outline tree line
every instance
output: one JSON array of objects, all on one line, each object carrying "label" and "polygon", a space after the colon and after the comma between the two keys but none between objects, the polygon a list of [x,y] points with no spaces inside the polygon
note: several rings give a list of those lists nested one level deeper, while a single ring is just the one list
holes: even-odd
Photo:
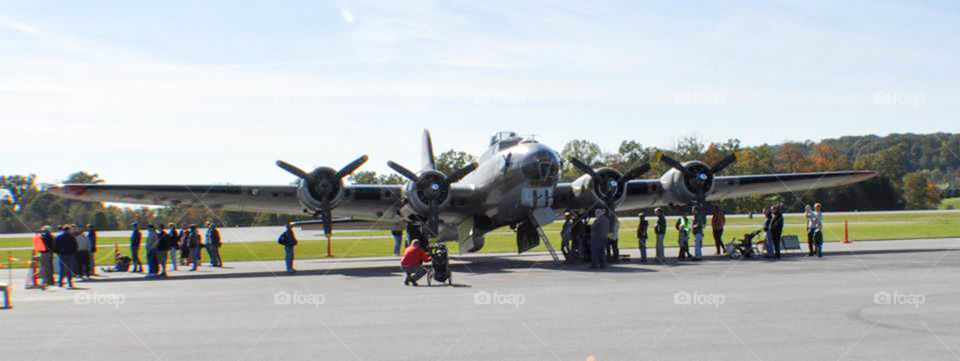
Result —
[{"label": "tree line", "polygon": [[[653,166],[645,177],[660,177],[669,167],[657,161],[660,153],[682,161],[699,159],[711,165],[729,154],[735,154],[738,161],[721,173],[731,175],[857,170],[870,170],[878,172],[877,178],[848,187],[813,191],[802,194],[788,193],[727,200],[713,203],[731,212],[744,213],[755,212],[772,203],[782,203],[791,211],[800,211],[805,203],[822,202],[829,211],[935,209],[943,198],[960,196],[957,185],[960,173],[960,134],[937,133],[924,135],[904,134],[854,136],[803,142],[788,141],[780,144],[744,147],[738,139],[708,143],[694,134],[677,138],[669,150],[645,146],[633,140],[624,140],[615,151],[604,151],[596,144],[586,140],[571,140],[562,148],[561,155],[564,160],[575,157],[594,167],[608,166],[623,171],[645,162]],[[201,224],[209,220],[228,226],[278,225],[306,217],[179,207],[125,207],[67,200],[49,195],[32,174],[0,176],[0,233],[29,232],[47,224],[76,223],[91,224],[100,229],[124,229],[134,222],[155,223]],[[474,160],[474,155],[452,149],[440,154],[436,160],[438,170],[448,174]],[[397,174],[378,174],[373,171],[359,171],[349,177],[348,181],[355,184],[402,184],[405,180]],[[98,175],[81,171],[68,176],[63,183],[104,183]],[[562,170],[562,181],[571,181],[581,174],[566,161]]]}]

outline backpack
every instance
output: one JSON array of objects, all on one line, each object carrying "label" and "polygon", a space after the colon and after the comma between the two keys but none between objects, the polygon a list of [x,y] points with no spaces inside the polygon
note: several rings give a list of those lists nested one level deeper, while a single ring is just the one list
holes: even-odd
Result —
[{"label": "backpack", "polygon": [[278,240],[278,244],[286,246],[289,244],[289,240],[288,237],[287,232],[283,232],[279,237]]}]

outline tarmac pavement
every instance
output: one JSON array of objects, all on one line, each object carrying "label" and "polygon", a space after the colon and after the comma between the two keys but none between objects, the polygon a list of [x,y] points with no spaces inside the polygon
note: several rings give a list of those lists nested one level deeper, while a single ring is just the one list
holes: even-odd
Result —
[{"label": "tarmac pavement", "polygon": [[759,259],[737,261],[714,256],[698,262],[675,263],[676,248],[668,250],[668,262],[640,264],[635,250],[626,250],[635,260],[594,271],[583,265],[554,264],[547,255],[469,255],[453,260],[454,286],[404,287],[396,257],[297,261],[298,275],[283,275],[281,261],[229,263],[223,268],[202,267],[199,272],[177,271],[167,280],[146,280],[135,274],[104,274],[94,281],[77,283],[82,289],[22,290],[24,270],[15,270],[14,308],[0,311],[0,359],[5,360],[466,360],[648,360],[671,359],[708,360],[756,359],[761,360],[957,360],[960,352],[960,262],[955,251],[960,239],[859,242],[849,245],[828,242],[826,258],[808,258],[797,253],[776,261]]}]

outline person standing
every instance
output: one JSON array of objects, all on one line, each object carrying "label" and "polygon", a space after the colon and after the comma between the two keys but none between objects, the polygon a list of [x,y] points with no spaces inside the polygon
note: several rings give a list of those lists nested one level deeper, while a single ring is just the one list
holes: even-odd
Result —
[{"label": "person standing", "polygon": [[158,268],[159,277],[163,278],[167,278],[167,260],[170,248],[170,233],[167,233],[163,225],[159,223],[159,239],[157,247]]},{"label": "person standing", "polygon": [[90,276],[96,273],[96,263],[97,241],[97,232],[91,223],[86,225],[87,232],[87,236],[90,242],[91,247],[90,252],[90,260],[88,268],[91,272]]},{"label": "person standing", "polygon": [[639,220],[637,232],[638,244],[639,249],[641,253],[641,263],[646,263],[647,258],[646,241],[647,243],[649,222],[647,221],[644,213],[639,213]]},{"label": "person standing", "polygon": [[55,247],[54,242],[55,239],[52,233],[52,229],[48,224],[42,227],[40,236],[45,250],[41,252],[40,271],[43,282],[45,286],[52,286],[54,283],[54,266],[53,268],[54,251]]},{"label": "person standing", "polygon": [[609,225],[610,229],[608,237],[607,248],[607,258],[608,262],[618,262],[620,258],[619,253],[619,220],[615,212],[611,209],[606,212],[609,218]]},{"label": "person standing", "polygon": [[177,271],[178,261],[178,254],[180,246],[180,236],[177,231],[177,225],[173,223],[168,224],[169,231],[168,235],[169,245],[169,258],[171,266],[173,271]]},{"label": "person standing", "polygon": [[65,278],[69,288],[74,288],[73,283],[73,273],[75,269],[75,264],[76,252],[78,247],[76,239],[73,234],[70,226],[68,225],[63,227],[61,234],[55,238],[55,250],[57,257],[57,262],[60,266],[59,271],[58,286],[62,288],[64,283]]},{"label": "person standing", "polygon": [[694,260],[700,260],[702,257],[702,250],[703,234],[706,223],[706,218],[705,209],[695,205],[692,210],[694,218],[692,230],[695,238],[695,249],[694,253],[695,255]]},{"label": "person standing", "polygon": [[689,251],[688,244],[688,240],[690,229],[690,224],[688,219],[686,213],[682,213],[675,224],[675,228],[679,234],[678,238],[679,252],[678,259],[683,260],[687,258],[692,258]]},{"label": "person standing", "polygon": [[[393,250],[394,256],[401,256],[401,251],[403,240],[403,226],[402,222],[398,222],[391,226],[391,234],[394,239],[394,246]],[[288,229],[289,231],[289,224]]]},{"label": "person standing", "polygon": [[159,237],[153,224],[148,224],[147,229],[147,240],[145,245],[148,265],[148,271],[147,278],[152,278],[156,276],[158,272],[158,264],[157,249],[159,242]]},{"label": "person standing", "polygon": [[84,233],[84,229],[78,226],[73,232],[77,245],[75,275],[81,280],[87,280],[90,276],[90,260],[91,256],[90,252],[91,248],[89,237]]},{"label": "person standing", "polygon": [[767,258],[772,258],[773,256],[772,236],[771,231],[772,220],[773,216],[772,215],[772,206],[769,208],[764,208],[763,212],[765,219],[764,223],[763,230],[765,234],[764,244]]},{"label": "person standing", "polygon": [[278,243],[284,246],[286,271],[288,274],[292,274],[296,272],[293,266],[294,258],[294,248],[298,242],[293,231],[293,223],[287,223],[285,231],[281,235]]},{"label": "person standing", "polygon": [[659,262],[663,262],[665,258],[664,240],[666,232],[667,227],[667,223],[666,218],[662,209],[657,207],[655,210],[655,214],[657,218],[657,221],[654,229],[656,238],[656,256]]},{"label": "person standing", "polygon": [[604,251],[609,240],[609,235],[611,227],[610,222],[610,218],[605,215],[605,209],[601,207],[596,209],[595,214],[595,220],[591,226],[590,235],[591,268],[605,267],[606,261],[604,255]]},{"label": "person standing", "polygon": [[712,232],[715,243],[716,249],[716,255],[726,252],[722,238],[726,220],[724,212],[721,208],[715,206],[713,215],[711,221]]},{"label": "person standing", "polygon": [[142,263],[140,259],[139,251],[141,244],[142,239],[142,235],[139,229],[138,223],[133,223],[132,226],[133,229],[130,238],[130,244],[131,262],[133,267],[131,272],[141,273],[143,272]]},{"label": "person standing", "polygon": [[196,271],[200,262],[200,249],[202,244],[200,235],[197,229],[197,225],[190,225],[190,228],[188,236],[188,244],[190,251],[190,259],[192,263],[192,267],[191,271]]},{"label": "person standing", "polygon": [[822,248],[823,246],[823,234],[822,236],[823,221],[822,206],[820,203],[816,203],[814,207],[814,211],[810,215],[812,223],[813,240],[816,248],[816,253],[818,257],[822,258],[823,254]]},{"label": "person standing", "polygon": [[772,243],[773,242],[775,250],[775,258],[781,258],[781,239],[783,231],[784,223],[781,206],[777,205],[773,211],[774,214],[771,223]]},{"label": "person standing", "polygon": [[180,258],[181,266],[186,266],[190,264],[190,259],[191,257],[189,243],[189,232],[188,228],[185,224],[184,226],[180,231],[180,240],[179,244],[180,250]]},{"label": "person standing", "polygon": [[216,267],[221,267],[222,264],[219,253],[219,248],[221,244],[221,237],[216,225],[212,223],[207,223],[206,245],[207,253],[210,258],[211,266]]},{"label": "person standing", "polygon": [[407,285],[418,286],[417,281],[425,275],[426,271],[422,265],[423,262],[430,262],[431,258],[421,245],[421,241],[417,239],[414,239],[410,246],[405,249],[401,262],[401,267],[405,274],[404,284]]},{"label": "person standing", "polygon": [[815,255],[814,238],[813,213],[813,209],[810,204],[805,205],[804,214],[807,220],[806,225],[806,233],[808,244],[808,257],[811,257]]},{"label": "person standing", "polygon": [[561,229],[561,251],[568,261],[572,260],[573,256],[571,252],[571,247],[573,238],[573,234],[574,218],[572,212],[568,210],[564,212],[564,222]]}]

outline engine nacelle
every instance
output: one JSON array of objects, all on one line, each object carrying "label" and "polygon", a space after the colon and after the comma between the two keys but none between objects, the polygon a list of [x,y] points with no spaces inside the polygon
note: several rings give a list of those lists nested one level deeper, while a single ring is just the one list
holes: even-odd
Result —
[{"label": "engine nacelle", "polygon": [[578,178],[572,182],[572,189],[575,197],[582,200],[583,204],[587,202],[592,203],[602,199],[611,202],[616,205],[620,205],[626,199],[626,190],[619,187],[618,182],[623,175],[618,171],[612,168],[605,168],[596,169],[596,172],[602,179],[601,183],[595,182],[591,176],[586,174]]},{"label": "engine nacelle", "polygon": [[337,172],[331,168],[327,167],[319,167],[310,173],[309,180],[300,180],[297,192],[298,199],[302,206],[311,212],[322,211],[325,199],[329,204],[329,208],[335,208],[343,199],[344,195],[342,179],[337,176]]},{"label": "engine nacelle", "polygon": [[421,215],[426,215],[430,213],[430,209],[431,201],[436,202],[437,208],[442,208],[449,204],[450,200],[450,189],[446,183],[446,176],[437,171],[426,171],[421,173],[417,182],[408,182],[403,189],[404,198],[408,200],[409,204],[414,211]]},{"label": "engine nacelle", "polygon": [[702,190],[705,195],[713,188],[714,178],[709,166],[702,162],[698,161],[690,161],[682,164],[696,175],[696,177],[691,177],[676,169],[671,169],[664,174],[661,178],[661,183],[665,191],[671,193],[675,199],[684,203],[690,202],[697,199],[697,190]]}]

